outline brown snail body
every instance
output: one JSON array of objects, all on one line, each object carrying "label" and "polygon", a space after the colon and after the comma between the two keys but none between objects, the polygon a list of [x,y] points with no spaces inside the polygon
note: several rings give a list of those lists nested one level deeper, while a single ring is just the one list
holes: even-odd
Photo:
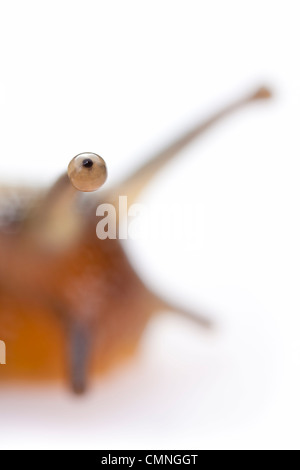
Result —
[{"label": "brown snail body", "polygon": [[[0,229],[0,339],[6,343],[7,364],[0,367],[0,381],[5,380],[63,380],[67,377],[74,391],[79,393],[85,390],[88,378],[102,372],[123,358],[133,353],[152,314],[164,308],[179,310],[159,298],[146,287],[134,271],[118,239],[99,240],[96,235],[96,207],[102,202],[114,203],[120,195],[126,195],[131,203],[159,169],[193,139],[225,115],[256,99],[269,97],[269,92],[263,88],[235,103],[185,134],[157,155],[153,159],[120,185],[107,192],[100,190],[97,199],[92,199],[84,208],[80,203],[80,191],[92,191],[103,184],[106,178],[104,160],[94,160],[94,167],[98,172],[91,184],[91,167],[87,153],[71,162],[68,173],[76,189],[70,183],[68,176],[64,175],[49,192],[42,196],[36,195],[31,202],[25,203],[17,215]],[[182,313],[206,327],[210,321],[190,312]],[[0,194],[1,199],[6,198],[4,189]],[[77,170],[82,173],[76,181]]]}]

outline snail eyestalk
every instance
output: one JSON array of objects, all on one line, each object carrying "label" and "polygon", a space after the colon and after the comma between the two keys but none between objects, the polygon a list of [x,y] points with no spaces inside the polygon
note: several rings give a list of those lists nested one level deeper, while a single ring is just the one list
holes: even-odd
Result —
[{"label": "snail eyestalk", "polygon": [[81,153],[72,159],[69,165],[68,170],[68,174],[70,181],[75,188],[76,189],[82,192],[93,192],[99,189],[105,182],[107,178],[107,170],[105,162],[101,157],[93,153]]},{"label": "snail eyestalk", "polygon": [[107,178],[106,162],[97,154],[87,152],[79,154],[72,159],[68,167],[68,172],[61,176],[45,195],[38,207],[29,216],[27,222],[27,233],[41,244],[48,247],[55,248],[63,248],[68,244],[75,241],[82,231],[82,214],[78,213],[78,199],[85,193],[93,192],[99,189],[105,182]]},{"label": "snail eyestalk", "polygon": [[193,127],[166,146],[160,151],[149,158],[148,161],[139,168],[119,185],[120,186],[111,190],[111,199],[114,203],[117,194],[126,194],[128,198],[128,206],[136,201],[141,192],[158,172],[184,149],[194,140],[207,131],[224,118],[243,108],[253,102],[267,100],[272,97],[272,92],[268,87],[262,86],[247,94],[229,104],[219,111],[213,114],[206,120],[198,123]]}]

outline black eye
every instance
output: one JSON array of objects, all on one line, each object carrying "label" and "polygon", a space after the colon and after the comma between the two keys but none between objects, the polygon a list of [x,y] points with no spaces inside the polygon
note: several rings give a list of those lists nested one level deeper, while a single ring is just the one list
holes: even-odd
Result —
[{"label": "black eye", "polygon": [[73,158],[69,165],[68,169],[68,173],[70,180],[74,187],[80,191],[87,192],[91,192],[96,190],[100,188],[104,183],[107,177],[107,171],[105,161],[99,156],[95,154],[91,153],[82,153]]},{"label": "black eye", "polygon": [[85,159],[84,161],[83,159],[82,166],[86,168],[91,168],[93,165],[93,161],[90,159]]}]

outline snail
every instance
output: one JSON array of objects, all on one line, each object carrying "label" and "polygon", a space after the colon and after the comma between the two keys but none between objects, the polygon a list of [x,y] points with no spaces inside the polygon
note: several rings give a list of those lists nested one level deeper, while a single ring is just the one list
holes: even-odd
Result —
[{"label": "snail", "polygon": [[[127,196],[129,205],[133,203],[155,174],[193,140],[224,117],[248,104],[272,96],[267,88],[263,87],[226,107],[207,120],[191,129],[165,148],[120,184],[107,191],[103,187],[107,177],[106,162],[99,155],[87,152],[79,154],[71,160],[67,172],[47,191],[41,194],[27,188],[0,188],[0,339],[6,347],[6,365],[0,365],[0,382],[9,381],[66,381],[74,392],[80,394],[86,391],[91,379],[112,367],[121,360],[133,354],[152,315],[166,309],[182,314],[187,318],[206,328],[211,326],[210,320],[193,312],[185,311],[159,297],[144,284],[132,267],[118,238],[99,239],[96,234],[96,207],[101,203],[115,204],[120,196]],[[99,190],[96,198],[87,194]]]}]

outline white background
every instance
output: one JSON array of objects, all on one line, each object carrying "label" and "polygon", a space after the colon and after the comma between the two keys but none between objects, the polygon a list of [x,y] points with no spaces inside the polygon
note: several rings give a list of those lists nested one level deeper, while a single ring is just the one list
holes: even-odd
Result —
[{"label": "white background", "polygon": [[180,318],[167,314],[151,323],[135,360],[104,377],[85,398],[75,399],[64,388],[10,389],[0,386],[0,446],[4,448],[139,448],[262,449],[299,448],[300,397],[300,299],[299,295],[300,237],[299,206],[300,138],[299,1],[150,1],[13,1],[0,3],[0,173],[2,182],[48,185],[65,169],[70,159],[79,152],[93,151],[102,155],[108,164],[110,183],[118,180],[169,138],[225,103],[262,83],[270,85],[276,94],[273,102],[257,104],[223,122],[192,145],[157,177],[140,200],[150,206],[197,202],[199,225],[196,239],[187,244],[162,234],[161,240],[145,239],[127,242],[127,247],[135,267],[149,285],[168,296],[201,311],[212,312],[217,326],[214,334],[207,334]]}]

